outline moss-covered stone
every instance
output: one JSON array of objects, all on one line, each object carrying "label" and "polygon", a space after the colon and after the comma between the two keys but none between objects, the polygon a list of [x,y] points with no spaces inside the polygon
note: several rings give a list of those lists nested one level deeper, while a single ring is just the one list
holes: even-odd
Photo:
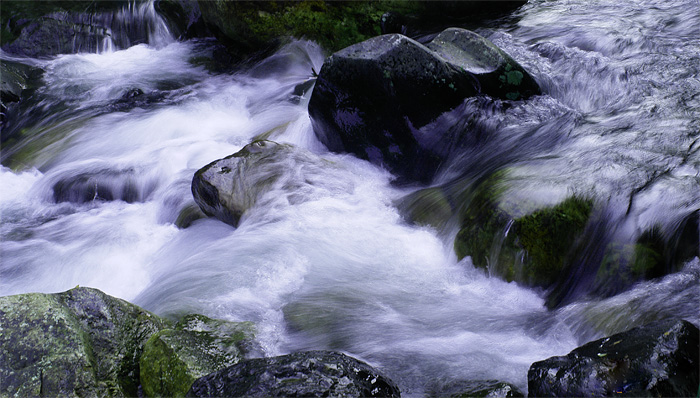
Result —
[{"label": "moss-covered stone", "polygon": [[139,384],[139,361],[143,345],[150,336],[168,325],[166,321],[134,305],[91,288],[76,288],[63,293],[53,294],[25,294],[0,298],[0,395],[17,396],[136,396]]},{"label": "moss-covered stone", "polygon": [[453,207],[445,193],[440,187],[433,187],[424,189],[414,192],[399,200],[397,206],[408,222],[419,225],[426,226],[431,226],[438,229],[443,229],[453,214]]},{"label": "moss-covered stone", "polygon": [[253,324],[247,322],[237,323],[211,319],[201,315],[188,315],[179,322],[174,329],[165,329],[153,335],[144,346],[144,350],[140,363],[140,379],[146,396],[165,396],[180,397],[185,395],[195,380],[210,373],[223,369],[240,361],[248,351],[254,334]]},{"label": "moss-covered stone", "polygon": [[510,202],[505,194],[507,190],[507,171],[497,171],[477,186],[463,211],[460,230],[455,239],[454,246],[458,259],[470,255],[473,263],[477,267],[487,268],[492,274],[497,275],[509,281],[516,281],[527,285],[546,287],[550,286],[558,279],[575,244],[586,225],[592,210],[593,201],[576,196],[571,196],[554,205],[539,205],[535,202]]}]

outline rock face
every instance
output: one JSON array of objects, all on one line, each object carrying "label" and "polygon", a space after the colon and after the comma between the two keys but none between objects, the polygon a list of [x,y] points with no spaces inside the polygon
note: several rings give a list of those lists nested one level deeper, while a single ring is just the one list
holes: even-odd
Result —
[{"label": "rock face", "polygon": [[136,396],[139,383],[139,360],[143,345],[150,336],[166,326],[167,322],[130,303],[109,296],[97,290],[88,288],[76,288],[66,292],[55,294],[27,294],[0,298],[0,394],[19,397],[44,395],[49,396]]},{"label": "rock face", "polygon": [[369,397],[400,397],[400,391],[394,383],[367,364],[340,353],[321,351],[311,351],[270,358],[251,359],[199,379],[193,385],[187,396],[196,397],[227,396],[247,396],[256,397],[279,396],[300,396]]},{"label": "rock face", "polygon": [[237,363],[251,350],[254,331],[252,323],[237,323],[211,319],[202,315],[189,315],[184,318],[172,329],[165,329],[155,334],[146,342],[140,361],[140,378],[144,392],[149,396],[184,396],[196,379]]},{"label": "rock face", "polygon": [[225,158],[212,162],[195,173],[192,183],[192,190],[195,201],[206,215],[215,217],[236,227],[242,215],[261,201],[270,201],[286,199],[286,203],[293,204],[302,202],[319,190],[332,191],[346,191],[353,188],[349,182],[340,180],[330,174],[330,170],[337,166],[306,151],[293,146],[260,139],[246,146],[238,152]]},{"label": "rock face", "polygon": [[530,396],[543,397],[547,396],[560,397],[604,396],[621,395],[638,397],[649,396],[687,397],[696,395],[698,390],[700,367],[699,357],[700,345],[698,328],[686,321],[661,321],[629,330],[629,331],[591,342],[574,350],[566,356],[550,358],[533,364],[528,373],[528,388]]},{"label": "rock face", "polygon": [[456,382],[431,390],[428,394],[429,397],[469,398],[483,397],[488,398],[497,398],[524,397],[525,395],[514,386],[508,383],[502,382],[495,380],[479,380],[475,381],[468,381]]},{"label": "rock face", "polygon": [[449,155],[443,148],[454,147],[439,141],[444,139],[439,132],[423,128],[443,113],[460,105],[465,98],[480,95],[515,100],[539,93],[539,88],[529,74],[510,57],[483,37],[463,29],[447,29],[425,46],[403,35],[393,34],[379,36],[346,48],[334,54],[326,60],[319,74],[309,105],[309,111],[316,136],[332,151],[353,153],[359,157],[385,167],[395,174],[412,180],[427,181],[432,177],[441,161]]}]

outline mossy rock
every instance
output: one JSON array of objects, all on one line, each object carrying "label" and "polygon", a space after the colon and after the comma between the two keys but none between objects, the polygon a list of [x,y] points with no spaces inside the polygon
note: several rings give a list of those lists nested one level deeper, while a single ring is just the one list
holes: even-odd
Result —
[{"label": "mossy rock", "polygon": [[196,379],[235,364],[244,358],[252,345],[254,330],[252,323],[246,322],[237,323],[211,319],[202,315],[189,315],[184,318],[172,329],[165,329],[153,335],[146,343],[141,357],[140,378],[146,396],[164,396],[183,397]]},{"label": "mossy rock", "polygon": [[490,273],[497,275],[508,281],[516,281],[530,286],[549,287],[559,278],[568,258],[588,222],[593,206],[592,200],[576,196],[571,196],[554,205],[538,205],[537,201],[508,202],[508,173],[504,171],[497,171],[477,186],[463,211],[461,219],[461,228],[455,239],[454,248],[459,259],[470,255],[475,266],[488,269]]},{"label": "mossy rock", "polygon": [[76,288],[63,293],[51,294],[30,293],[0,298],[0,395],[21,397],[26,396],[136,396],[139,384],[139,361],[143,345],[151,335],[168,326],[168,322],[130,303],[107,295],[95,289],[85,288]]},{"label": "mossy rock", "polygon": [[398,201],[397,207],[409,223],[424,226],[430,226],[440,230],[444,228],[454,213],[454,209],[449,199],[443,189],[439,187],[432,187],[419,190],[408,195]]}]

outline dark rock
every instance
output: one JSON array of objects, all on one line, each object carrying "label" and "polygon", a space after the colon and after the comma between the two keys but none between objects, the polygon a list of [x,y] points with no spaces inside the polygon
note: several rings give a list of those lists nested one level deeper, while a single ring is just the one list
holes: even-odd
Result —
[{"label": "dark rock", "polygon": [[473,397],[498,398],[522,397],[526,396],[514,386],[508,383],[502,382],[495,380],[480,380],[474,381],[453,382],[436,388],[432,388],[428,395],[430,397],[468,398]]},{"label": "dark rock", "polygon": [[309,105],[309,111],[317,137],[332,151],[352,153],[375,164],[384,166],[394,173],[411,179],[425,181],[431,178],[441,159],[429,150],[430,141],[440,140],[440,137],[419,137],[416,131],[430,122],[442,113],[458,105],[467,97],[478,94],[478,83],[472,75],[450,64],[421,44],[402,35],[392,34],[377,37],[339,51],[326,60],[319,74]]},{"label": "dark rock", "polygon": [[[215,217],[236,227],[241,217],[262,200],[275,201],[281,197],[287,204],[295,204],[303,202],[320,190],[327,192],[345,192],[353,187],[351,183],[330,174],[336,165],[318,157],[309,152],[290,145],[276,143],[271,141],[260,140],[247,145],[237,153],[211,163],[196,172],[192,182],[192,191],[195,201],[206,215]],[[267,195],[273,191],[277,191],[277,195]]]},{"label": "dark rock", "polygon": [[29,396],[136,396],[139,384],[139,361],[144,343],[155,333],[168,325],[166,321],[134,305],[91,288],[76,288],[66,292],[55,294],[25,294],[0,298],[0,395]]},{"label": "dark rock", "polygon": [[170,29],[176,37],[183,39],[187,39],[210,36],[210,33],[205,24],[197,0],[157,0],[155,3],[155,8],[167,21]]},{"label": "dark rock", "polygon": [[155,182],[137,178],[135,169],[116,170],[107,168],[88,171],[74,175],[69,171],[65,177],[59,176],[57,181],[52,187],[54,202],[62,202],[83,203],[95,201],[105,201],[122,200],[128,203],[144,201],[153,191],[157,185]]},{"label": "dark rock", "polygon": [[[461,29],[447,29],[426,46],[399,34],[383,35],[352,46],[335,53],[324,62],[309,103],[309,112],[316,135],[331,151],[349,152],[389,169],[393,173],[405,178],[425,182],[430,180],[439,166],[461,144],[441,142],[448,139],[440,128],[425,127],[442,114],[460,105],[466,98],[481,95],[513,100],[522,99],[539,92],[539,88],[527,72],[510,57],[487,40],[471,32]],[[459,133],[468,138],[470,131]]]},{"label": "dark rock", "polygon": [[251,396],[255,397],[280,396],[311,396],[320,397],[324,396],[345,397],[400,397],[400,391],[393,382],[365,363],[340,353],[324,351],[310,351],[276,357],[246,360],[223,370],[201,378],[194,382],[187,396],[194,397],[231,396]]},{"label": "dark rock", "polygon": [[250,322],[230,322],[211,319],[202,315],[189,315],[184,318],[172,329],[165,329],[153,335],[145,344],[140,362],[140,378],[143,390],[147,396],[184,396],[196,379],[235,364],[251,351],[254,328]]},{"label": "dark rock", "polygon": [[637,397],[656,397],[660,396],[677,397],[688,397],[697,395],[700,379],[700,364],[699,357],[700,345],[698,328],[687,321],[660,321],[588,343],[574,350],[566,356],[554,357],[532,364],[528,373],[528,388],[530,396],[579,397],[623,395]]},{"label": "dark rock", "polygon": [[532,77],[519,64],[503,51],[485,38],[468,30],[456,28],[450,28],[442,32],[426,45],[451,63],[478,77],[480,88],[480,92],[498,98],[513,100],[525,99],[533,95],[540,94],[540,88]]}]

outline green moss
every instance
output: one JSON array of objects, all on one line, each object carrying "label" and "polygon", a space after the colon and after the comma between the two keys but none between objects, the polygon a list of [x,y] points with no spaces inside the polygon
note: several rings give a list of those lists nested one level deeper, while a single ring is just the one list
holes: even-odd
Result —
[{"label": "green moss", "polygon": [[585,227],[592,209],[592,201],[584,198],[573,196],[554,207],[540,210],[530,215],[517,219],[514,225],[521,247],[525,250],[530,261],[524,268],[525,277],[531,284],[539,286],[548,286],[556,280],[564,266],[567,256],[570,252],[576,240]]},{"label": "green moss", "polygon": [[515,281],[534,286],[548,286],[555,282],[576,242],[586,225],[592,209],[593,204],[591,200],[573,196],[553,206],[543,207],[529,200],[521,200],[517,201],[505,196],[510,176],[506,169],[494,173],[478,185],[471,195],[463,199],[466,205],[462,212],[461,227],[455,238],[454,249],[459,259],[469,255],[475,267],[486,268],[492,274],[497,275],[508,281]]},{"label": "green moss", "polygon": [[381,34],[380,21],[383,14],[388,11],[398,11],[406,13],[420,13],[424,6],[421,2],[411,1],[322,1],[318,0],[290,1],[199,1],[203,16],[209,24],[217,27],[223,35],[223,39],[237,52],[246,53],[254,52],[272,45],[282,37],[304,38],[315,41],[324,48],[332,52]]},{"label": "green moss", "polygon": [[253,323],[245,322],[237,323],[211,319],[202,315],[194,314],[185,317],[172,329],[163,330],[155,334],[146,342],[140,362],[140,381],[147,396],[161,396],[184,397],[195,379],[235,364],[243,358],[254,335]]},{"label": "green moss", "polygon": [[397,206],[407,219],[407,221],[418,225],[431,226],[440,229],[444,227],[453,214],[453,209],[447,197],[442,189],[437,187],[423,189],[410,194],[400,200]]}]

